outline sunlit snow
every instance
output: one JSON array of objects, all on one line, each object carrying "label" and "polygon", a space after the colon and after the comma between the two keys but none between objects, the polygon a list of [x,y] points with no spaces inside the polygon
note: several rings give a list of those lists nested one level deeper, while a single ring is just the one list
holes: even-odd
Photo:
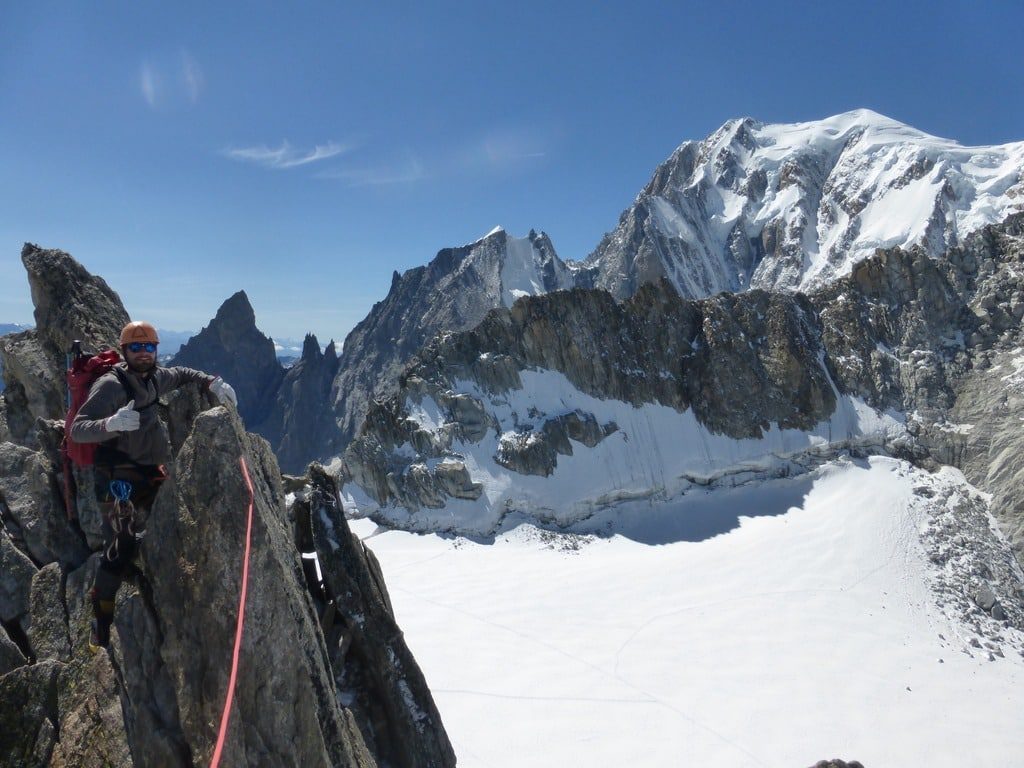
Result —
[{"label": "sunlit snow", "polygon": [[[969,147],[930,135],[863,108],[811,123],[783,124],[732,121],[702,144],[698,165],[683,186],[650,198],[656,228],[679,246],[675,255],[663,255],[667,275],[684,295],[703,296],[722,290],[741,290],[748,287],[808,289],[849,271],[853,264],[873,254],[876,248],[921,246],[935,256],[985,225],[996,223],[1021,208],[1024,191],[1024,142],[993,146]],[[777,251],[774,259],[764,260],[754,275],[745,275],[735,241],[761,242],[767,225],[774,227],[770,237]],[[765,192],[756,194],[748,184],[760,175]],[[693,264],[675,265],[678,258]]]},{"label": "sunlit snow", "polygon": [[[859,759],[867,766],[990,767],[1016,765],[1024,751],[1024,660],[1007,645],[1003,657],[971,644],[970,629],[938,606],[933,589],[936,571],[919,539],[931,513],[918,489],[970,493],[959,473],[949,470],[931,476],[899,461],[834,462],[809,475],[745,487],[692,494],[667,507],[640,502],[624,507],[612,537],[557,536],[523,525],[485,545],[461,538],[379,531],[366,519],[352,524],[380,560],[399,622],[431,688],[462,768],[518,768],[522,766],[781,768],[808,766],[823,758]],[[1008,629],[1005,640],[1020,643],[1020,634]]]}]

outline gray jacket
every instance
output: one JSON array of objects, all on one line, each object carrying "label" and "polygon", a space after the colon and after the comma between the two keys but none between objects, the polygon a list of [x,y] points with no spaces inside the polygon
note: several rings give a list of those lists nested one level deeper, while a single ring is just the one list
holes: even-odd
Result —
[{"label": "gray jacket", "polygon": [[[136,463],[143,465],[159,465],[168,462],[171,457],[169,438],[165,426],[158,417],[156,403],[159,397],[189,382],[199,382],[207,387],[217,378],[206,373],[186,367],[155,368],[144,375],[132,372],[123,361],[116,366],[133,394],[129,397],[121,380],[113,371],[104,374],[93,384],[88,397],[78,412],[71,427],[71,439],[79,443],[104,443],[125,454]],[[140,429],[130,432],[108,432],[105,423],[106,419],[128,403],[129,399],[135,399],[134,409],[140,412]]]}]

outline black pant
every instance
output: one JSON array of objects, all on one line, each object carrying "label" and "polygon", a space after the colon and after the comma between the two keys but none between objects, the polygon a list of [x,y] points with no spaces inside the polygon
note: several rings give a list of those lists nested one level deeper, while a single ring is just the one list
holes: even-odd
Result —
[{"label": "black pant", "polygon": [[[137,551],[135,520],[130,511],[148,511],[151,507],[161,483],[166,477],[163,467],[129,464],[96,463],[95,469],[95,491],[104,516],[104,550],[90,595],[99,635],[105,638],[113,619],[116,594]],[[130,485],[129,503],[117,502],[111,481],[124,481]]]}]

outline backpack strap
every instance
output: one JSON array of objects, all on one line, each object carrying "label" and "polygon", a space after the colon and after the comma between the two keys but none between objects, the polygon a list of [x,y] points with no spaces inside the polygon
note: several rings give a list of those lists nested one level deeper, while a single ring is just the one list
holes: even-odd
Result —
[{"label": "backpack strap", "polygon": [[[134,398],[134,394],[128,381],[126,374],[118,366],[113,366],[110,370],[114,373],[124,389],[126,396],[126,402],[130,401]],[[154,385],[155,396],[153,401],[147,405],[134,409],[140,412],[147,410],[158,404],[160,393],[158,379],[155,376],[150,378]]]}]

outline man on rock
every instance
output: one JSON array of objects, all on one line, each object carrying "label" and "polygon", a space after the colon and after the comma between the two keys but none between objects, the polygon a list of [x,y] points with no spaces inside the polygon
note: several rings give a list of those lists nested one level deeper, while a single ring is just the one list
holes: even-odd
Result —
[{"label": "man on rock", "polygon": [[136,551],[135,510],[149,510],[166,475],[164,465],[171,460],[170,441],[164,424],[158,417],[156,406],[160,396],[190,382],[199,382],[220,402],[238,403],[232,387],[220,378],[188,367],[160,367],[157,362],[158,333],[149,322],[133,321],[123,328],[119,342],[124,361],[96,380],[71,425],[71,440],[80,443],[98,443],[94,463],[96,494],[104,514],[104,550],[90,595],[94,613],[90,645],[105,648],[109,642],[116,593]]}]

